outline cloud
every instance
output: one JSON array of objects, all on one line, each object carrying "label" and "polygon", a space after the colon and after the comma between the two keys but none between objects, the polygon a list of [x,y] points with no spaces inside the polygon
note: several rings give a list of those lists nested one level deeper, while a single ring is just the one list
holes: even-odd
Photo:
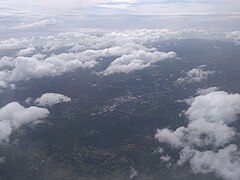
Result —
[{"label": "cloud", "polygon": [[232,40],[237,44],[235,45],[240,45],[240,31],[235,31],[227,33],[226,34],[226,38]]},{"label": "cloud", "polygon": [[[101,31],[64,33],[53,36],[47,36],[39,37],[14,39],[4,40],[0,42],[0,48],[7,49],[21,48],[16,57],[2,57],[0,63],[0,85],[1,89],[8,88],[13,84],[19,81],[28,81],[26,80],[47,77],[55,77],[68,72],[72,72],[80,68],[94,68],[99,63],[101,63],[98,58],[109,57],[114,57],[115,59],[101,74],[107,75],[115,73],[127,73],[145,68],[156,62],[166,59],[174,58],[177,55],[173,52],[159,52],[153,47],[150,46],[155,42],[163,41],[172,37],[177,36],[182,33],[176,32],[172,32],[166,29],[154,30],[139,29],[141,30],[123,31]],[[57,55],[53,54],[49,56],[45,55],[60,48],[65,49],[65,52]],[[38,52],[34,54],[37,51],[35,47],[43,48],[43,52]],[[23,57],[27,55],[29,57]]]},{"label": "cloud", "polygon": [[174,58],[176,57],[176,53],[174,52],[167,52],[169,53],[161,52],[146,52],[141,50],[139,51],[135,51],[128,55],[124,55],[119,58],[118,58],[111,63],[107,69],[102,72],[104,73],[102,74],[107,75],[115,73],[127,73],[138,70],[143,69],[150,66],[151,64],[167,59]]},{"label": "cloud", "polygon": [[205,174],[213,172],[219,177],[228,180],[235,180],[239,179],[240,175],[240,170],[239,172],[240,164],[240,152],[237,146],[233,144],[230,144],[230,145],[219,150],[217,152],[209,151],[199,152],[201,151],[195,151],[195,155],[193,157],[190,161],[190,164],[194,173],[201,173]]},{"label": "cloud", "polygon": [[23,47],[27,47],[29,44],[33,42],[33,40],[32,39],[24,38],[9,38],[11,39],[1,40],[0,43],[0,49],[14,49]]},{"label": "cloud", "polygon": [[18,81],[40,78],[45,77],[53,77],[61,75],[64,73],[73,71],[79,68],[89,68],[93,67],[96,63],[96,61],[95,60],[77,59],[71,54],[60,54],[62,55],[58,55],[47,58],[43,60],[39,58],[38,60],[36,56],[30,57],[19,57],[12,59],[7,59],[8,62],[0,62],[1,65],[1,63],[8,64],[8,68],[1,71],[0,72],[0,81],[2,85],[2,87],[7,87],[11,84]]},{"label": "cloud", "polygon": [[[40,97],[38,98],[34,101],[37,106],[48,107],[50,107],[54,105],[59,103],[70,102],[71,100],[72,99],[68,97],[61,94],[55,93],[46,93],[44,94]],[[28,100],[27,101],[28,103]]]},{"label": "cloud", "polygon": [[33,45],[31,44],[25,49],[20,50],[17,54],[19,56],[23,56],[31,54],[36,50],[35,47],[31,46]]},{"label": "cloud", "polygon": [[194,173],[208,173],[213,172],[219,177],[229,180],[235,180],[240,178],[240,173],[236,169],[240,169],[239,157],[240,159],[240,153],[238,150],[237,145],[232,144],[234,139],[237,135],[236,129],[231,125],[239,119],[238,115],[240,114],[240,94],[229,94],[223,91],[217,91],[216,87],[212,87],[208,89],[209,93],[205,92],[194,98],[189,107],[184,113],[188,120],[188,125],[179,127],[175,130],[166,129],[158,129],[155,138],[160,142],[169,144],[171,147],[179,150],[180,158],[177,162],[177,165],[182,165],[187,162],[190,164]]},{"label": "cloud", "polygon": [[[26,80],[47,77],[56,77],[68,72],[73,72],[80,68],[85,69],[92,69],[98,64],[103,63],[98,59],[106,57],[113,57],[114,59],[106,69],[96,73],[97,74],[109,75],[115,73],[128,73],[146,68],[159,61],[170,59],[176,57],[176,52],[159,52],[154,46],[155,43],[162,42],[171,39],[187,38],[202,35],[209,36],[208,32],[201,29],[185,29],[173,31],[166,29],[153,29],[155,30],[144,29],[113,31],[99,30],[95,29],[89,30],[83,29],[78,32],[61,33],[56,35],[26,38],[13,38],[0,41],[0,49],[16,49],[16,57],[3,57],[0,61],[0,89],[6,89],[19,81],[28,81]],[[185,83],[198,82],[207,78],[209,75],[214,73],[214,71],[204,71],[202,66],[188,71],[186,76],[177,80],[178,83]],[[63,50],[61,54],[54,54],[59,49]]]},{"label": "cloud", "polygon": [[200,68],[195,68],[187,72],[187,76],[186,77],[177,79],[177,83],[181,84],[184,83],[188,83],[199,82],[203,80],[207,79],[208,76],[215,73],[215,71],[205,71]]},{"label": "cloud", "polygon": [[[174,13],[193,13],[198,14],[210,12],[213,13],[218,13],[222,14],[223,12],[227,13],[231,13],[238,12],[236,7],[240,4],[238,1],[231,0],[227,1],[221,0],[216,5],[216,0],[202,1],[203,0],[189,1],[181,1],[151,0],[145,1],[147,0],[90,0],[86,1],[80,0],[63,0],[59,1],[49,0],[42,0],[41,2],[35,1],[30,2],[26,0],[12,0],[3,2],[0,7],[2,8],[4,12],[10,12],[14,11],[27,12],[42,14],[46,14],[63,15],[66,13],[72,13],[83,14],[83,13],[99,15],[102,11],[98,12],[98,6],[103,5],[107,6],[102,10],[104,11],[109,8],[107,5],[114,5],[118,8],[115,11],[105,12],[111,15],[117,12],[125,15],[130,13],[123,10],[119,11],[118,5],[124,5],[128,7],[127,9],[131,10],[132,8],[131,15],[159,14],[161,12],[167,15]],[[81,12],[82,9],[87,9],[83,12]]]},{"label": "cloud", "polygon": [[195,28],[197,29],[184,29],[173,31],[166,29],[140,29],[130,30],[114,31],[110,31],[95,29],[81,29],[77,32],[73,32],[61,33],[56,35],[26,38],[13,38],[2,40],[0,40],[0,49],[26,48],[31,44],[35,47],[42,46],[47,52],[58,48],[72,46],[76,46],[75,48],[73,47],[72,52],[79,52],[85,50],[98,50],[106,48],[115,47],[123,47],[127,46],[138,47],[144,47],[148,45],[156,42],[163,41],[171,39],[188,38],[201,37],[212,37],[212,33],[203,29]]},{"label": "cloud", "polygon": [[8,104],[1,108],[0,109],[0,143],[5,142],[7,142],[9,137],[13,131],[19,128],[23,125],[29,124],[33,124],[37,123],[42,119],[47,117],[49,113],[50,112],[46,109],[33,106],[26,108],[21,105],[17,102],[13,102]]}]

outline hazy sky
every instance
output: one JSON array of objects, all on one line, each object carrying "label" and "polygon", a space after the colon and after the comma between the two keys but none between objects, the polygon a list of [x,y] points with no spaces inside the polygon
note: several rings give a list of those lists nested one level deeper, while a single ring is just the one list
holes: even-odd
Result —
[{"label": "hazy sky", "polygon": [[75,14],[102,14],[109,15],[113,14],[142,15],[160,15],[193,14],[202,15],[215,14],[228,15],[239,14],[240,10],[240,0],[85,0],[30,0],[1,0],[0,5],[1,13],[7,13],[20,12],[38,14],[47,13],[52,15]]},{"label": "hazy sky", "polygon": [[[8,28],[15,32],[24,27],[39,27],[44,25],[51,26],[51,31],[55,26],[57,30],[62,29],[60,30],[79,28],[110,28],[114,29],[125,28],[179,28],[204,28],[231,31],[239,30],[240,26],[240,0],[85,0],[4,0],[0,0],[0,31],[4,31]],[[48,31],[46,28],[44,32]]]}]

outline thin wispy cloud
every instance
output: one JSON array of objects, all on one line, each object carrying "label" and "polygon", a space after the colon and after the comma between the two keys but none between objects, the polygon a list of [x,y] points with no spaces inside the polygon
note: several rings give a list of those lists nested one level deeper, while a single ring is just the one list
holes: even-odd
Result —
[{"label": "thin wispy cloud", "polygon": [[[36,1],[22,0],[1,1],[0,8],[2,12],[19,11],[38,13],[49,12],[47,13],[54,14],[77,13],[81,14],[82,12],[77,10],[83,8],[88,10],[84,13],[94,14],[98,14],[98,8],[103,8],[106,10],[111,9],[115,9],[117,13],[142,15],[145,14],[179,14],[184,14],[194,13],[198,14],[205,13],[226,14],[230,14],[234,13],[239,12],[239,6],[240,2],[232,0],[229,1],[225,0],[219,0],[221,1],[213,0],[208,1],[202,0],[195,0],[197,1],[189,0],[180,1],[178,0],[137,0],[102,0],[98,1],[94,0],[85,1],[81,0],[59,0],[61,1],[48,0]],[[113,10],[109,13],[115,13]],[[124,11],[126,9],[131,11]],[[123,11],[118,11],[122,9]]]}]

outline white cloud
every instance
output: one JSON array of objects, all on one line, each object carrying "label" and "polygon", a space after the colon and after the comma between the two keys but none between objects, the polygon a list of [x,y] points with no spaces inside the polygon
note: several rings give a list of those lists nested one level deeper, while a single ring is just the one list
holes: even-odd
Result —
[{"label": "white cloud", "polygon": [[33,106],[26,108],[21,105],[17,102],[12,102],[1,108],[0,109],[0,142],[8,141],[8,139],[12,132],[23,125],[28,124],[32,124],[37,123],[42,119],[47,117],[49,113],[50,112],[46,109]]},{"label": "white cloud", "polygon": [[35,54],[30,57],[3,57],[0,62],[0,85],[1,89],[8,88],[12,84],[18,81],[25,81],[31,79],[46,77],[53,77],[61,75],[67,72],[72,72],[80,68],[93,68],[99,63],[98,58],[103,57],[108,57],[112,56],[116,58],[107,69],[102,72],[105,75],[121,72],[128,73],[137,70],[145,68],[156,62],[175,57],[177,55],[173,52],[159,52],[154,48],[149,46],[149,44],[180,35],[180,32],[172,32],[166,29],[153,30],[139,29],[141,30],[123,31],[99,31],[72,33],[63,33],[55,36],[51,36],[35,38],[25,38],[4,40],[0,42],[0,48],[8,49],[17,48],[23,48],[16,54],[22,56],[31,54],[36,51],[35,47],[43,47],[46,54],[59,48],[63,48],[72,47],[69,51],[56,55],[53,54],[48,57],[43,54]]},{"label": "white cloud", "polygon": [[[203,1],[199,0],[193,1],[181,1],[147,0],[149,1],[143,0],[94,0],[90,0],[86,1],[80,0],[63,0],[59,1],[49,0],[36,1],[18,0],[13,0],[9,1],[3,1],[0,7],[3,8],[3,12],[15,11],[36,13],[43,14],[55,14],[62,15],[66,13],[75,13],[82,14],[86,11],[81,12],[82,8],[87,10],[87,14],[99,14],[98,7],[100,5],[116,5],[120,4],[124,5],[129,6],[128,10],[132,9],[131,14],[140,15],[150,14],[153,15],[159,14],[160,11],[163,14],[170,15],[174,13],[177,14],[187,13],[200,14],[224,14],[229,14],[238,12],[236,7],[239,7],[239,2],[232,0],[219,0],[216,5],[216,0]],[[112,13],[108,13],[111,15],[117,12],[121,14],[130,14],[123,10],[121,11],[114,10],[116,11],[109,11]],[[103,11],[107,11],[104,8]]]},{"label": "white cloud", "polygon": [[15,27],[15,29],[23,30],[30,29],[39,28],[43,28],[47,26],[52,26],[60,23],[61,21],[58,20],[54,18],[50,18],[52,19],[44,19],[37,22],[36,22],[29,24],[21,24]]},{"label": "white cloud", "polygon": [[1,40],[0,43],[0,49],[14,49],[23,47],[27,47],[29,44],[33,42],[33,40],[32,39],[24,38],[9,38],[11,39]]},{"label": "white cloud", "polygon": [[68,97],[61,94],[55,93],[46,93],[44,94],[40,97],[35,100],[35,104],[39,106],[46,107],[50,107],[54,105],[59,103],[70,102],[71,100],[72,99]]},{"label": "white cloud", "polygon": [[[34,79],[44,77],[54,76],[58,76],[64,73],[73,71],[79,68],[89,68],[93,67],[96,63],[96,61],[94,60],[75,59],[77,58],[71,54],[63,54],[55,56],[54,56],[47,58],[43,60],[42,59],[38,60],[36,56],[30,57],[18,57],[10,61],[9,59],[8,64],[13,67],[11,67],[6,70],[4,70],[0,71],[0,81],[3,87],[5,87],[10,84],[18,81],[25,80]],[[5,62],[1,62],[5,64],[7,63]]]},{"label": "white cloud", "polygon": [[182,142],[181,138],[184,136],[184,132],[185,128],[181,127],[179,128],[174,131],[167,129],[158,129],[156,135],[155,133],[155,138],[160,142],[165,142],[176,148],[178,148],[182,146],[183,145]]},{"label": "white cloud", "polygon": [[25,99],[25,103],[29,105],[29,103],[30,105],[33,100],[33,98],[32,97],[28,97]]},{"label": "white cloud", "polygon": [[27,48],[20,50],[17,55],[19,56],[23,56],[31,54],[36,50],[35,47],[31,46],[33,45],[31,43]]},{"label": "white cloud", "polygon": [[194,98],[185,114],[189,121],[187,125],[178,128],[174,131],[167,129],[158,129],[155,136],[158,141],[162,143],[166,143],[180,150],[180,158],[177,162],[178,165],[182,165],[186,162],[189,162],[192,168],[194,173],[208,173],[213,172],[218,176],[227,180],[235,180],[240,178],[240,173],[236,169],[240,169],[239,157],[240,159],[240,153],[237,149],[237,146],[233,144],[229,145],[237,135],[236,129],[230,125],[239,119],[238,115],[240,114],[240,94],[229,94],[223,91],[217,91],[216,87],[212,87],[207,89],[211,91],[209,93],[205,92]]},{"label": "white cloud", "polygon": [[187,72],[187,76],[186,77],[177,79],[177,83],[181,83],[180,84],[184,83],[188,83],[199,82],[203,80],[207,79],[207,78],[210,74],[214,74],[216,72],[214,71],[205,71],[200,68],[195,68]]},{"label": "white cloud", "polygon": [[171,160],[171,157],[167,155],[163,156],[161,156],[160,159],[165,162],[167,162]]},{"label": "white cloud", "polygon": [[201,152],[199,151],[195,151],[194,157],[190,160],[190,164],[194,173],[205,173],[203,174],[214,172],[218,177],[223,178],[227,180],[236,180],[240,178],[240,170],[239,172],[240,164],[240,152],[237,147],[237,146],[232,144],[228,146],[227,146],[222,149],[218,150],[217,152],[211,151],[205,151]]},{"label": "white cloud", "polygon": [[154,63],[167,59],[174,58],[176,57],[176,53],[172,52],[164,53],[166,52],[148,52],[140,50],[141,51],[135,51],[128,55],[124,55],[119,58],[118,58],[111,63],[107,69],[102,72],[104,73],[102,74],[107,75],[115,73],[127,73],[138,70],[143,69],[149,66]]}]

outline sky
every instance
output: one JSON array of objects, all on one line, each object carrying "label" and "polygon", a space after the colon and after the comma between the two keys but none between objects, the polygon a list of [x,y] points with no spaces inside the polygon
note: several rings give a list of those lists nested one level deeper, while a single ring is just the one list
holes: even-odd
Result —
[{"label": "sky", "polygon": [[[238,30],[240,26],[240,0],[86,0],[88,1],[80,0],[37,0],[33,1],[27,0],[0,0],[0,30],[10,26],[19,26],[28,24],[37,23],[43,20],[55,18],[55,22],[62,22],[61,29],[67,28],[71,29],[76,28],[108,28],[113,29],[126,28],[193,28],[200,27],[220,29]],[[53,22],[49,24],[54,24]]]},{"label": "sky", "polygon": [[180,15],[184,14],[205,15],[234,15],[239,14],[240,10],[240,1],[236,0],[86,0],[88,1],[80,0],[61,0],[57,1],[53,0],[37,0],[33,1],[27,0],[1,0],[0,7],[2,14],[7,13],[17,13],[42,14],[46,13],[50,15],[57,15],[76,14],[87,15],[85,14],[104,15],[120,14],[123,15]]}]

